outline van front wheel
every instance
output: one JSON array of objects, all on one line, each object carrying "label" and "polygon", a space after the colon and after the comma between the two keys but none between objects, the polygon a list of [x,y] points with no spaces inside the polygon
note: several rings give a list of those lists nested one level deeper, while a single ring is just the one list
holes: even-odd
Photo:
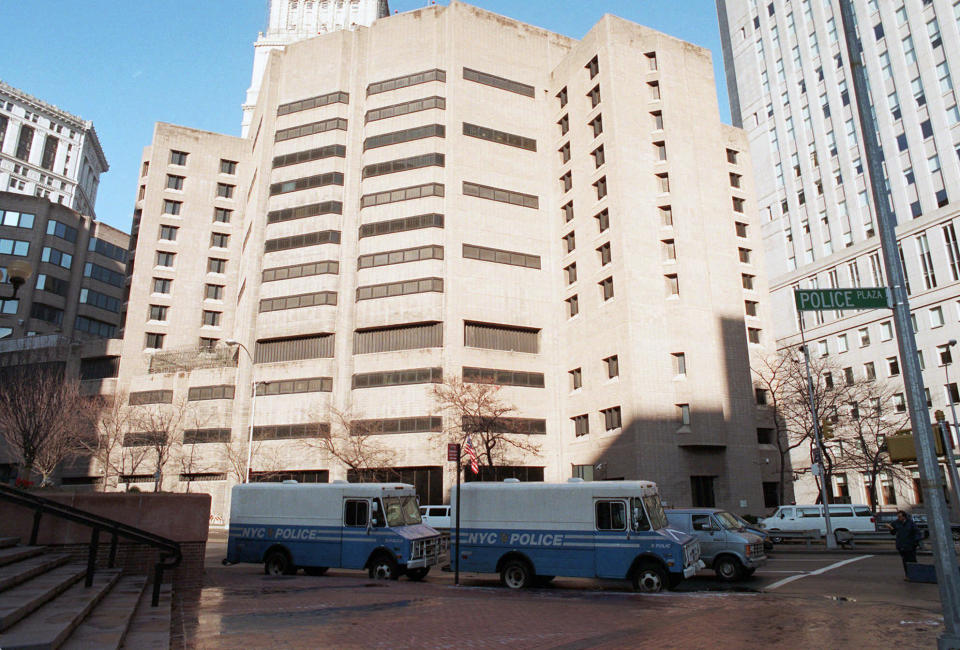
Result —
[{"label": "van front wheel", "polygon": [[393,558],[385,554],[379,554],[371,563],[369,569],[369,576],[371,579],[392,580],[397,580],[399,577],[398,567]]},{"label": "van front wheel", "polygon": [[632,574],[632,583],[634,591],[649,593],[656,593],[662,591],[666,585],[667,579],[665,571],[660,566],[650,563],[639,566]]},{"label": "van front wheel", "polygon": [[532,572],[526,562],[516,559],[507,561],[501,571],[501,580],[503,584],[512,589],[521,589],[530,586],[533,577]]},{"label": "van front wheel", "polygon": [[407,569],[406,574],[407,578],[412,581],[418,581],[422,580],[426,577],[429,572],[430,568],[426,566],[425,568]]},{"label": "van front wheel", "polygon": [[725,582],[733,582],[739,580],[742,575],[743,567],[737,559],[727,556],[723,556],[718,559],[714,565],[714,569],[717,575]]}]

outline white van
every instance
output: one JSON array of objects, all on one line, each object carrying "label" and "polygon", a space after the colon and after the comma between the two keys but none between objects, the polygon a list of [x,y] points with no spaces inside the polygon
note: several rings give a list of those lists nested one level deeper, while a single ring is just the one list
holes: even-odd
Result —
[{"label": "white van", "polygon": [[[821,535],[826,535],[826,528],[823,505],[797,505],[792,506],[781,506],[770,516],[758,521],[759,525],[769,531],[776,543],[776,531],[795,531],[818,530]],[[834,504],[829,506],[832,527],[834,531],[871,532],[876,530],[874,516],[869,506],[861,504]]]},{"label": "white van", "polygon": [[421,519],[423,523],[439,531],[444,532],[448,531],[452,526],[450,515],[451,509],[451,505],[437,505],[425,506],[421,505],[420,508]]}]

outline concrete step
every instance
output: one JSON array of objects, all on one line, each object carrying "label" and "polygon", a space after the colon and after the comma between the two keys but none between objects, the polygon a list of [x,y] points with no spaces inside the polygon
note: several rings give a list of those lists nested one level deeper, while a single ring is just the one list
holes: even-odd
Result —
[{"label": "concrete step", "polygon": [[77,582],[59,596],[43,605],[29,616],[0,635],[0,648],[7,650],[52,650],[59,647],[71,633],[97,605],[119,579],[121,574],[121,569],[109,569],[97,571],[91,588],[86,588],[82,582]]},{"label": "concrete step", "polygon": [[46,549],[40,546],[13,546],[15,547],[0,548],[0,566],[11,564],[43,553]]},{"label": "concrete step", "polygon": [[[0,593],[0,631],[6,630],[23,618],[60,594],[65,591],[84,576],[85,567],[78,565],[65,565],[42,574],[24,583]],[[0,643],[0,648],[5,648],[4,644]]]},{"label": "concrete step", "polygon": [[143,592],[125,638],[121,647],[131,650],[169,650],[172,610],[172,592],[171,585],[165,584],[161,586],[160,600],[157,607],[151,607],[152,586],[148,586]]},{"label": "concrete step", "polygon": [[41,554],[10,565],[0,567],[0,593],[32,578],[69,562],[70,556],[65,554]]},{"label": "concrete step", "polygon": [[0,548],[9,548],[17,545],[21,542],[19,537],[0,537]]},{"label": "concrete step", "polygon": [[120,647],[145,588],[147,581],[146,576],[123,576],[84,621],[77,627],[62,646],[62,650],[87,650],[91,648],[103,649],[108,648],[115,650]]}]

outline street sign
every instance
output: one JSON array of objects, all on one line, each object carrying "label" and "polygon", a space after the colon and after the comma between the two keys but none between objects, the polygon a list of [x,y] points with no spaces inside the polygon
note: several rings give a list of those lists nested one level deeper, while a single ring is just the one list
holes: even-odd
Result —
[{"label": "street sign", "polygon": [[455,443],[448,443],[448,461],[457,462],[460,456],[460,445]]},{"label": "street sign", "polygon": [[795,298],[796,308],[801,311],[816,311],[854,309],[892,308],[892,303],[889,298],[889,293],[886,287],[873,288],[829,289],[795,289]]}]

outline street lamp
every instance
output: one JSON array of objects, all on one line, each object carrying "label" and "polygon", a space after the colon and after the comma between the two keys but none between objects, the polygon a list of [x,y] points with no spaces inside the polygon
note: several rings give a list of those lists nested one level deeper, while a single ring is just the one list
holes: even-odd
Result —
[{"label": "street lamp", "polygon": [[[958,436],[960,436],[960,427],[958,429],[957,416],[952,394],[950,390],[949,367],[952,363],[952,353],[951,348],[957,345],[957,339],[950,339],[946,345],[946,350],[941,353],[941,361],[945,371],[947,399],[950,405],[954,429]],[[949,437],[948,444],[953,448],[953,433]]]},{"label": "street lamp", "polygon": [[[258,382],[252,378],[251,383],[252,392],[248,440],[248,448],[245,478],[244,483],[249,483],[251,474],[252,464],[252,451],[254,431],[254,423],[256,400],[256,389],[258,384],[263,385],[269,385],[268,381]],[[247,355],[251,364],[251,377],[253,374],[253,356],[245,345],[236,339],[227,339],[223,341],[227,346],[241,348]]]},{"label": "street lamp", "polygon": [[16,298],[19,289],[32,274],[33,270],[31,265],[27,261],[21,260],[15,260],[8,265],[7,270],[8,283],[12,285],[12,298]]}]

